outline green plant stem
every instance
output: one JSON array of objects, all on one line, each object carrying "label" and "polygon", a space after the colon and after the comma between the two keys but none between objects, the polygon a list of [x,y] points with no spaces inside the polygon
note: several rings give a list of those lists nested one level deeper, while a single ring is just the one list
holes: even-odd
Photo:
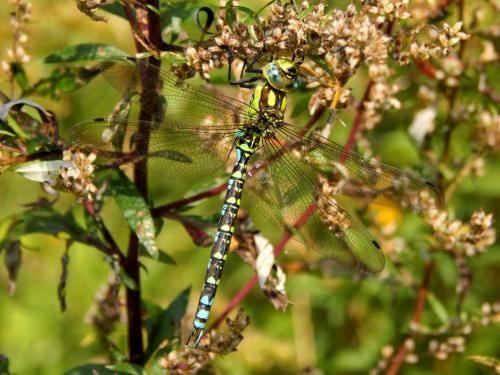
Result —
[{"label": "green plant stem", "polygon": [[[444,141],[443,162],[446,163],[449,161],[450,156],[451,140],[455,126],[458,124],[453,115],[453,113],[455,108],[457,95],[459,86],[451,88],[447,96],[448,102],[448,120],[447,118],[448,126],[444,134]],[[464,0],[458,0],[456,3],[458,10],[459,20],[464,21]],[[461,61],[462,59],[465,47],[465,41],[461,41],[458,53],[458,57]],[[444,182],[444,177],[441,172],[438,177],[438,183],[441,189],[444,190],[445,183]]]}]

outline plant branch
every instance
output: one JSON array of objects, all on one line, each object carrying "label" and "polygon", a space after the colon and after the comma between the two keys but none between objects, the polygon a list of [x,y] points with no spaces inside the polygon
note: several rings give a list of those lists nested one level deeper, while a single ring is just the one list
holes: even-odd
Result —
[{"label": "plant branch", "polygon": [[348,139],[344,147],[339,161],[343,163],[347,157],[349,153],[353,148],[358,136],[362,130],[362,123],[363,117],[365,110],[365,104],[369,97],[370,91],[374,83],[370,80],[366,88],[361,101],[357,104],[355,118],[349,134]]},{"label": "plant branch", "polygon": [[[410,327],[413,327],[419,324],[425,305],[431,275],[433,267],[432,261],[425,262],[423,280],[417,292],[417,296],[413,310],[412,317],[410,321]],[[407,351],[407,347],[405,343],[408,339],[413,337],[413,334],[408,334],[403,339],[391,360],[390,365],[385,375],[396,375],[404,361]]]},{"label": "plant branch", "polygon": [[91,200],[84,200],[83,205],[88,214],[91,215],[105,239],[109,246],[104,249],[96,243],[92,243],[92,242],[96,240],[91,237],[86,241],[104,252],[111,257],[116,256],[122,265],[125,260],[125,256],[120,250],[117,244],[106,227],[104,225],[100,218],[97,214],[93,204]]},{"label": "plant branch", "polygon": [[[131,363],[142,365],[145,359],[142,330],[142,320],[139,251],[139,241],[135,232],[131,231],[127,256],[123,265],[126,273],[134,282],[135,288],[126,287],[128,326],[129,359]],[[146,10],[140,5],[136,5],[135,12],[136,18],[128,18],[136,35],[138,28],[152,47],[144,46],[136,37],[136,46],[139,53],[148,50],[158,51],[161,43],[161,28],[159,14],[152,9],[159,9],[159,0],[151,0]],[[153,100],[159,96],[158,81],[158,69],[150,69],[146,67],[140,73],[144,92],[141,98],[139,119],[141,123],[154,121],[154,113],[158,113],[157,108],[158,100]],[[140,160],[134,170],[134,181],[139,191],[146,200],[148,195],[148,177],[146,160]],[[137,142],[137,149],[148,149],[150,130],[143,125],[139,130],[139,136]],[[151,56],[148,60],[152,66],[160,68],[161,61]]]},{"label": "plant branch", "polygon": [[[455,87],[451,88],[447,96],[448,102],[448,120],[447,118],[448,126],[444,134],[444,142],[443,161],[447,162],[449,158],[451,143],[452,134],[456,124],[456,120],[453,116],[453,112],[454,112],[459,85]],[[464,20],[464,0],[457,0],[456,4],[458,8],[459,20]],[[464,52],[465,46],[465,41],[461,41],[458,53],[458,57],[461,61]],[[443,189],[444,185],[444,177],[441,172],[439,175],[439,184]]]},{"label": "plant branch", "polygon": [[449,184],[445,192],[445,201],[449,201],[450,199],[457,189],[462,180],[470,174],[473,167],[476,162],[484,156],[485,150],[481,150],[476,154],[471,156]]},{"label": "plant branch", "polygon": [[221,193],[225,191],[227,186],[227,181],[212,188],[195,195],[191,197],[172,202],[162,206],[152,209],[151,212],[154,217],[159,217],[164,216],[170,213],[175,210],[182,208],[190,204],[206,198],[212,197]]}]

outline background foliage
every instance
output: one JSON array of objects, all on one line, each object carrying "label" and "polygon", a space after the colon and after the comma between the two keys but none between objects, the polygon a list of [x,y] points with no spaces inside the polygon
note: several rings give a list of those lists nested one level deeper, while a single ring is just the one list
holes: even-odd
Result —
[{"label": "background foliage", "polygon": [[[385,40],[391,56],[363,56],[352,72],[323,56],[318,62],[333,68],[343,85],[339,115],[345,127],[334,121],[331,138],[342,144],[355,140],[359,151],[398,167],[410,167],[427,176],[435,176],[447,197],[446,207],[436,215],[418,215],[389,208],[366,207],[365,223],[380,240],[389,262],[382,274],[363,278],[334,266],[290,242],[289,251],[277,260],[288,272],[286,291],[292,304],[285,313],[276,311],[257,287],[240,303],[251,322],[235,352],[221,357],[185,351],[177,336],[186,337],[196,305],[208,254],[207,248],[197,246],[192,240],[204,240],[200,233],[190,235],[179,220],[165,220],[156,238],[162,262],[141,256],[142,270],[141,288],[148,333],[145,337],[148,356],[167,337],[169,345],[146,364],[148,374],[164,366],[183,374],[183,362],[193,361],[210,373],[244,374],[295,373],[353,374],[357,373],[454,374],[488,373],[499,368],[498,324],[500,312],[498,289],[499,247],[494,241],[499,202],[500,146],[498,39],[497,3],[478,0],[430,2],[411,0],[407,19],[405,2],[367,2],[356,6],[372,6],[372,14],[383,18],[378,25],[382,36],[414,33],[413,46],[398,47],[399,38]],[[98,219],[70,193],[58,193],[6,170],[0,177],[0,237],[5,268],[0,272],[0,355],[0,373],[55,374],[89,363],[122,364],[114,370],[132,374],[142,371],[128,364],[130,326],[126,324],[125,293],[110,270],[116,270],[130,290],[132,282],[109,258],[110,242],[127,254],[130,221],[122,215],[123,207],[132,205],[148,211],[134,186],[121,174],[107,175],[112,184]],[[118,2],[96,12],[89,1],[9,1],[0,6],[1,105],[23,97],[38,103],[25,102],[24,111],[41,122],[37,129],[30,128],[17,108],[1,107],[24,153],[3,146],[0,152],[3,167],[14,165],[39,150],[40,145],[54,144],[51,129],[57,128],[65,140],[73,123],[108,115],[120,98],[92,69],[102,55],[135,54],[140,46]],[[209,76],[218,89],[236,96],[236,90],[227,88],[227,62],[218,51],[211,50],[207,59],[196,44],[201,32],[192,18],[197,8],[218,5],[197,1],[161,2],[160,17],[166,43],[192,48],[166,60],[190,63],[178,66]],[[291,95],[290,114],[296,124],[304,124],[315,116],[322,129],[327,122],[326,110],[336,91],[323,84]],[[150,179],[149,200],[154,208],[217,186],[224,180],[215,176],[210,181],[178,182]],[[235,255],[230,257],[212,316],[217,317],[254,272]],[[190,211],[212,223],[221,201],[215,196]],[[267,2],[242,2],[237,14],[249,23],[255,22],[254,13]],[[330,2],[325,19],[333,14],[332,9],[347,10],[348,2]],[[11,145],[11,128],[1,127],[2,146]],[[275,245],[281,236],[277,229],[263,232]],[[273,20],[269,6],[261,11],[262,19]],[[312,14],[312,7],[304,6],[301,21]],[[230,25],[233,14],[226,12],[222,20]],[[462,20],[461,37],[452,27]],[[131,9],[142,9],[141,2],[130,2]],[[325,83],[324,72],[310,71]],[[255,228],[266,228],[257,218]],[[437,26],[430,33],[425,24]],[[78,373],[91,373],[87,366]],[[404,10],[389,9],[391,4]]]}]

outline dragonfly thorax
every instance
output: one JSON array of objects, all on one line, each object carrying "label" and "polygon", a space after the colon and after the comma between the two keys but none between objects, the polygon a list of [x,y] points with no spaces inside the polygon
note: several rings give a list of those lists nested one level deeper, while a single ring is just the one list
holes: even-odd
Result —
[{"label": "dragonfly thorax", "polygon": [[275,130],[283,124],[285,108],[287,103],[286,98],[286,93],[275,89],[267,83],[262,85],[257,86],[253,93],[250,105],[258,116],[257,121],[251,125],[254,131],[258,131],[263,137],[267,137],[273,134]]}]

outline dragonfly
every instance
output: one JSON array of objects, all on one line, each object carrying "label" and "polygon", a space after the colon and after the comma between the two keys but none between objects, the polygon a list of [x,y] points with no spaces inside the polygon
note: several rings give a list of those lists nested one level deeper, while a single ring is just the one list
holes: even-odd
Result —
[{"label": "dragonfly", "polygon": [[[169,71],[155,67],[144,60],[127,57],[110,58],[102,63],[102,75],[120,92],[140,96],[142,103],[153,87],[160,95],[150,108],[155,108],[156,120],[150,122],[116,118],[100,119],[75,125],[71,131],[73,143],[79,148],[94,152],[103,157],[134,163],[140,168],[147,168],[169,178],[208,176],[225,167],[231,169],[208,264],[188,343],[198,346],[204,332],[220,281],[232,239],[244,189],[248,192],[248,201],[262,212],[266,218],[290,231],[309,249],[314,249],[344,266],[364,272],[377,273],[384,268],[384,256],[378,243],[357,219],[340,206],[336,197],[346,195],[375,203],[401,205],[401,196],[425,191],[437,200],[441,200],[441,193],[433,183],[416,175],[364,157],[354,152],[345,152],[342,146],[315,132],[308,132],[285,121],[287,97],[301,79],[299,71],[301,61],[291,58],[277,56],[261,63],[261,68],[246,69],[254,75],[230,82],[253,91],[249,103],[211,91],[205,86],[196,86],[180,80]],[[307,221],[300,226],[294,225],[303,213],[312,207],[312,212]],[[143,78],[146,71],[153,72],[154,80],[146,84]],[[143,133],[147,134],[147,140],[141,139]]]}]

